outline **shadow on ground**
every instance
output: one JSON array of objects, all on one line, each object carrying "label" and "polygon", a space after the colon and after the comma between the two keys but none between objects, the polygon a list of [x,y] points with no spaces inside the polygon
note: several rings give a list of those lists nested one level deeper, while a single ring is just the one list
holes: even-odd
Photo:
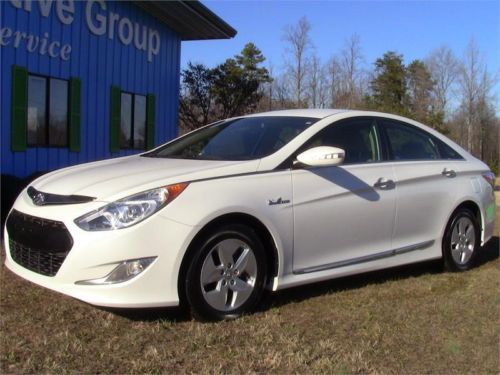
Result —
[{"label": "shadow on ground", "polygon": [[[269,293],[264,299],[264,301],[259,311],[264,311],[272,307],[279,307],[294,302],[298,302],[326,294],[347,290],[352,290],[375,284],[380,284],[389,281],[421,276],[427,274],[436,274],[444,271],[441,260],[437,260],[404,266],[352,276],[316,283],[288,289],[275,293]],[[105,310],[129,319],[139,321],[145,321],[168,320],[177,322],[190,320],[188,313],[184,309],[178,308],[130,309],[106,309]],[[499,237],[493,237],[481,250],[477,262],[477,267],[480,267],[499,258]]]}]

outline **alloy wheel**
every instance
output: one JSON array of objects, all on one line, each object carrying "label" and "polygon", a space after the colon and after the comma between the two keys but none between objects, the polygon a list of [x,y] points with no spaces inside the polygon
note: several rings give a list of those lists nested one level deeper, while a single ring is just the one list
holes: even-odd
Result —
[{"label": "alloy wheel", "polygon": [[247,242],[234,238],[228,238],[220,241],[209,251],[202,265],[200,281],[203,298],[213,308],[217,310],[227,312],[237,309],[245,303],[250,297],[255,287],[258,269],[255,254]]},{"label": "alloy wheel", "polygon": [[452,230],[451,237],[451,254],[454,261],[459,265],[463,265],[467,263],[472,256],[475,248],[476,240],[476,233],[474,225],[470,218],[464,216],[457,220]]}]

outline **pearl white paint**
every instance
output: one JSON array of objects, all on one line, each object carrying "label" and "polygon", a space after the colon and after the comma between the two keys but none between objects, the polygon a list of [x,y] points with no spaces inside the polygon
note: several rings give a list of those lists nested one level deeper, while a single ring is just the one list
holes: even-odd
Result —
[{"label": "pearl white paint", "polygon": [[[96,200],[89,203],[59,206],[35,206],[24,190],[13,205],[15,209],[30,215],[64,222],[74,239],[74,246],[56,276],[46,277],[21,267],[12,260],[9,250],[9,235],[5,230],[6,266],[16,274],[35,283],[96,305],[124,307],[171,306],[179,304],[177,288],[180,265],[188,247],[202,228],[216,218],[229,213],[240,213],[251,215],[265,225],[271,234],[278,253],[278,274],[268,287],[278,289],[441,257],[441,243],[446,224],[455,208],[464,201],[473,201],[481,210],[481,240],[483,244],[492,237],[494,218],[485,216],[486,208],[495,203],[492,188],[481,176],[488,167],[442,135],[417,122],[397,116],[373,112],[326,110],[294,110],[258,114],[253,116],[299,116],[314,117],[319,120],[274,154],[259,160],[243,161],[212,161],[152,158],[133,156],[85,164],[59,170],[41,177],[32,183],[37,190],[57,194],[94,196]],[[387,162],[294,169],[275,169],[313,135],[338,121],[357,116],[373,116],[390,118],[409,123],[436,136],[463,156],[464,160],[450,160]],[[86,232],[75,225],[75,219],[112,201],[153,188],[181,182],[190,183],[180,196],[164,208],[139,224],[126,229],[100,232]],[[122,284],[110,285],[75,285],[76,281],[102,278],[123,260],[157,256],[154,263],[140,275]],[[422,242],[433,243],[428,247],[386,258],[307,273],[299,271],[414,245]],[[375,184],[382,178],[395,181],[394,189],[378,189]],[[456,177],[448,178],[440,173],[445,168],[456,170]],[[471,177],[477,177],[478,189],[471,182]]]}]

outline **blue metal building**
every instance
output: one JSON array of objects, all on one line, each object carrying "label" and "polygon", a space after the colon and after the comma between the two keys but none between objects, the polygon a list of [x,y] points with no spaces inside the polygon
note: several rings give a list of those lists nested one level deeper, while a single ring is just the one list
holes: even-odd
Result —
[{"label": "blue metal building", "polygon": [[86,2],[69,0],[41,1],[8,0],[0,2],[0,39],[1,167],[3,196],[10,177],[27,178],[32,175],[79,163],[126,155],[150,148],[176,136],[177,131],[181,41],[190,40],[231,38],[237,32],[198,1],[117,1],[91,0]]},{"label": "blue metal building", "polygon": [[2,225],[17,194],[33,177],[55,169],[81,163],[137,153],[153,147],[176,136],[177,132],[181,41],[188,40],[231,38],[236,34],[235,30],[198,1],[116,1],[94,0],[83,1],[67,0],[0,0],[0,99],[1,219]]}]

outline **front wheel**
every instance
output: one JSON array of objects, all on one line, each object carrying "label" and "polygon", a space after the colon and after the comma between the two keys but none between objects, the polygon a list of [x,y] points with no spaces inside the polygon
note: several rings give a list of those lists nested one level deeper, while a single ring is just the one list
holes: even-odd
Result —
[{"label": "front wheel", "polygon": [[187,300],[195,317],[202,320],[216,320],[236,318],[255,309],[261,298],[265,284],[267,269],[264,248],[259,238],[251,228],[243,225],[229,225],[220,228],[212,234],[205,237],[199,244],[199,249],[194,256],[186,274],[185,287]]},{"label": "front wheel", "polygon": [[443,240],[443,255],[445,268],[450,271],[462,271],[470,269],[474,264],[479,246],[480,238],[479,226],[476,218],[470,210],[464,209],[459,209],[452,218],[446,230]]}]

